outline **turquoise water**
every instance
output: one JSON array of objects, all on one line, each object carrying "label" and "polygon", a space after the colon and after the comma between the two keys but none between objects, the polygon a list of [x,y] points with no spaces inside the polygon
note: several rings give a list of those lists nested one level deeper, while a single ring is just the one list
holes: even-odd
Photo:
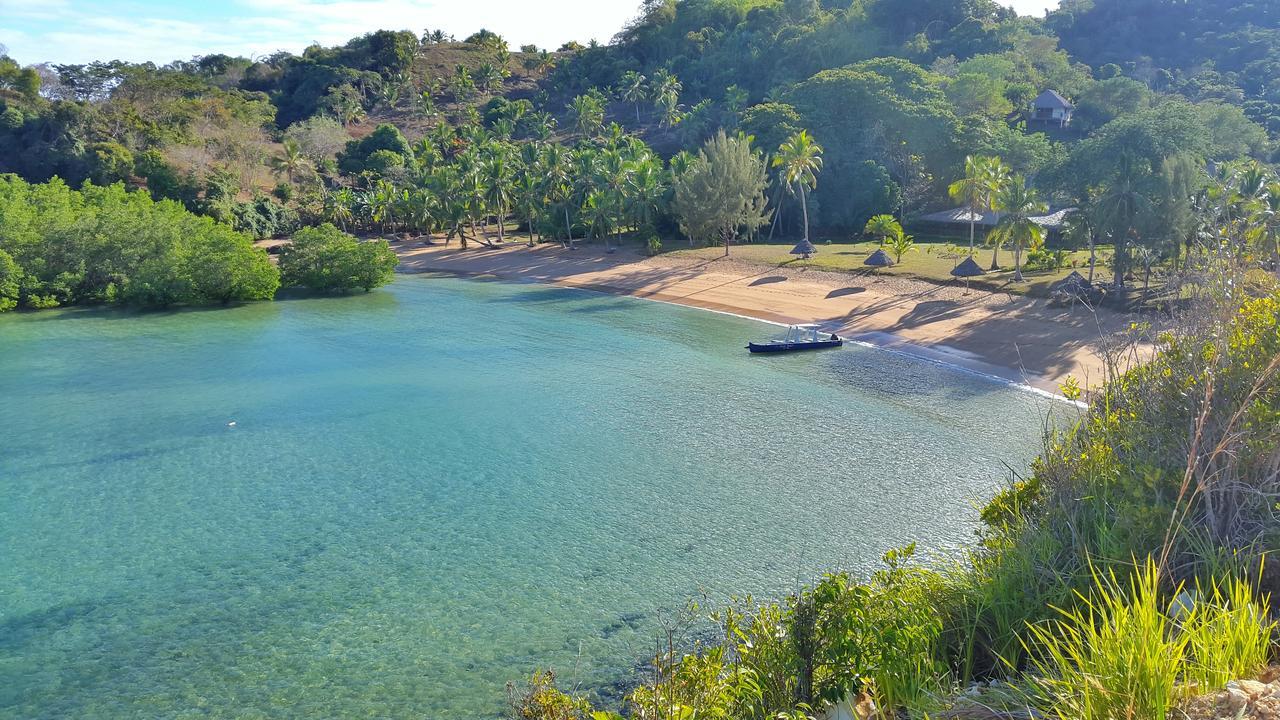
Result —
[{"label": "turquoise water", "polygon": [[978,503],[1002,481],[1002,462],[1021,469],[1037,449],[1045,400],[986,380],[868,347],[781,357],[749,357],[744,339],[772,335],[773,327],[703,311],[563,289],[412,276],[360,297],[282,301],[222,310],[141,315],[95,311],[48,312],[0,318],[0,397],[4,405],[0,469],[0,718],[493,717],[504,705],[503,683],[540,666],[554,665],[563,679],[591,689],[624,679],[651,645],[656,613],[698,593],[773,595],[796,587],[827,567],[868,568],[886,549],[912,539],[935,551],[969,540]]}]

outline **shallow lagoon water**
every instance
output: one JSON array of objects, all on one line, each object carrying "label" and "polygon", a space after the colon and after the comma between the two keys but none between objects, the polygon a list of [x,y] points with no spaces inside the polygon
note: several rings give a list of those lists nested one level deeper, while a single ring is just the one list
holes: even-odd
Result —
[{"label": "shallow lagoon water", "polygon": [[0,718],[494,717],[502,710],[505,682],[539,666],[556,666],[562,678],[590,689],[623,680],[652,644],[656,612],[698,594],[776,596],[831,568],[870,569],[885,550],[913,539],[933,553],[970,541],[978,504],[1002,483],[1005,464],[1020,470],[1038,449],[1046,399],[962,372],[869,347],[776,357],[749,357],[743,341],[777,332],[772,326],[702,311],[575,290],[410,276],[367,296],[273,302],[220,310],[146,314],[68,310],[0,317],[0,397],[4,404],[0,470]]}]

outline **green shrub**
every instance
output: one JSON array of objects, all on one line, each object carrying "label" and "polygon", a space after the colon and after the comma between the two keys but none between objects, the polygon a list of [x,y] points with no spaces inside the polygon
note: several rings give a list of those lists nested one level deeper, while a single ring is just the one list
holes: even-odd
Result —
[{"label": "green shrub", "polygon": [[322,293],[340,293],[361,290],[367,291],[391,281],[398,259],[385,240],[361,242],[328,223],[320,226],[302,229],[295,234],[290,244],[285,247],[280,256],[280,268],[283,284],[288,287],[302,287]]},{"label": "green shrub", "polygon": [[506,685],[511,718],[518,720],[584,720],[589,717],[590,706],[584,699],[572,696],[559,689],[554,671],[548,670],[534,672],[523,688],[511,682]]}]

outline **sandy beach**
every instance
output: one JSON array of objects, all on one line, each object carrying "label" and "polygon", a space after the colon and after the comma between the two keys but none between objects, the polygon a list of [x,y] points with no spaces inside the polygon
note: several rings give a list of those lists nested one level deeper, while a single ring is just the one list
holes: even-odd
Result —
[{"label": "sandy beach", "polygon": [[646,258],[626,249],[607,255],[599,247],[582,247],[572,251],[550,244],[530,248],[517,242],[497,249],[410,245],[395,246],[401,258],[401,273],[437,272],[554,284],[674,303],[783,323],[816,323],[847,338],[917,355],[1053,393],[1069,375],[1088,387],[1104,377],[1103,343],[1129,325],[1129,319],[1111,311],[1050,307],[1047,301],[1003,293],[979,291],[903,278],[762,267],[727,259],[703,260],[665,256]]}]

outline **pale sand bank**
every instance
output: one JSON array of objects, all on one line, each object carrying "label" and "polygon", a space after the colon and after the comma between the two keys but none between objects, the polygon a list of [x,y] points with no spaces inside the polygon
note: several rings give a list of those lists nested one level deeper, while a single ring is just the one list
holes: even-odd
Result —
[{"label": "pale sand bank", "polygon": [[1069,375],[1086,385],[1098,383],[1105,375],[1099,349],[1106,338],[1128,327],[1129,319],[1113,312],[1049,307],[1047,301],[976,290],[966,295],[961,286],[942,286],[912,279],[759,267],[728,259],[704,260],[668,257],[644,258],[627,249],[608,255],[596,246],[570,251],[553,244],[531,248],[514,243],[499,249],[484,249],[414,245],[395,246],[401,258],[401,272],[438,272],[538,282],[622,294],[730,313],[780,323],[817,323],[848,338],[921,356],[1053,393]]}]

